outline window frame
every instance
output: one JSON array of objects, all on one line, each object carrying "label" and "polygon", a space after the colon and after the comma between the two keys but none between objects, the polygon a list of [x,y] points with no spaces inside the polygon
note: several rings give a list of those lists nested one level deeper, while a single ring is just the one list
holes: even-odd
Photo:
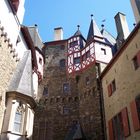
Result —
[{"label": "window frame", "polygon": [[79,57],[75,57],[74,60],[73,60],[75,65],[78,64],[82,63],[81,62],[81,58]]},{"label": "window frame", "polygon": [[[48,91],[48,87],[44,87],[43,92],[43,96],[48,96],[49,92]],[[48,93],[45,92],[46,90],[47,92]]]},{"label": "window frame", "polygon": [[78,40],[76,40],[69,43],[70,48],[74,47],[78,45]]},{"label": "window frame", "polygon": [[[64,82],[66,83],[63,83],[63,93],[65,94],[69,94],[70,92],[70,83],[68,82]],[[65,88],[67,89],[64,89],[65,87],[64,86],[69,86],[67,87]]]},{"label": "window frame", "polygon": [[106,54],[106,49],[105,48],[101,48],[101,53],[102,51],[105,56]]},{"label": "window frame", "polygon": [[66,66],[66,59],[61,59],[59,62],[60,69],[61,68],[65,68]]},{"label": "window frame", "polygon": [[134,69],[137,70],[140,66],[140,50],[139,50],[136,55],[132,58]]},{"label": "window frame", "polygon": [[[16,134],[17,133],[21,134],[23,130],[24,121],[25,111],[25,107],[24,106],[20,101],[19,104],[15,112],[15,114],[13,124],[13,130]],[[19,122],[17,119],[17,115],[21,115],[19,116],[21,117]],[[16,125],[19,125],[19,130],[15,130],[17,129],[16,126]]]},{"label": "window frame", "polygon": [[116,80],[114,80],[116,79],[112,80],[112,82],[107,86],[108,90],[108,96],[110,97],[116,90]]}]

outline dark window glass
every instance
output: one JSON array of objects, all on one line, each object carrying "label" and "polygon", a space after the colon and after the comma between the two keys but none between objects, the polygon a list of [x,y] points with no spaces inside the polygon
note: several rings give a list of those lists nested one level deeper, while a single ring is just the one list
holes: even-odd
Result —
[{"label": "dark window glass", "polygon": [[61,59],[60,62],[60,67],[63,68],[65,67],[65,59]]},{"label": "dark window glass", "polygon": [[78,41],[74,41],[70,43],[70,47],[74,47],[74,46],[78,45]]},{"label": "dark window glass", "polygon": [[46,87],[44,87],[43,95],[47,96],[48,94],[48,88]]},{"label": "dark window glass", "polygon": [[82,61],[86,61],[86,55],[85,53],[82,57]]},{"label": "dark window glass", "polygon": [[63,107],[63,114],[68,115],[70,112],[70,108],[68,107]]},{"label": "dark window glass", "polygon": [[80,62],[80,57],[76,57],[78,58],[74,58],[74,64],[79,64]]},{"label": "dark window glass", "polygon": [[90,56],[90,51],[87,51],[86,56],[86,58],[89,58]]},{"label": "dark window glass", "polygon": [[135,70],[139,67],[138,62],[137,56],[136,55],[133,59],[133,62]]},{"label": "dark window glass", "polygon": [[136,98],[136,103],[137,109],[139,120],[140,122],[140,96]]},{"label": "dark window glass", "polygon": [[43,59],[39,58],[39,62],[42,66],[42,60]]},{"label": "dark window glass", "polygon": [[114,79],[111,84],[112,88],[112,92],[116,91],[116,83]]},{"label": "dark window glass", "polygon": [[123,124],[122,121],[121,113],[120,113],[114,117],[113,120],[113,129],[114,135],[114,139],[120,140],[124,140]]},{"label": "dark window glass", "polygon": [[63,86],[63,93],[68,93],[70,90],[69,83],[64,83]]},{"label": "dark window glass", "polygon": [[90,81],[89,77],[87,77],[85,78],[86,84],[87,85],[91,84],[90,83]]},{"label": "dark window glass", "polygon": [[105,56],[106,54],[106,50],[103,48],[101,48],[101,52],[102,51]]}]

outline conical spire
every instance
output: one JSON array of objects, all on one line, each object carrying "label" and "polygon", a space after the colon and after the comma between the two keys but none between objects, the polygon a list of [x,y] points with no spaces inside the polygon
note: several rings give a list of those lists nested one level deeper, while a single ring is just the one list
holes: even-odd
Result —
[{"label": "conical spire", "polygon": [[29,50],[25,52],[22,59],[17,66],[16,70],[13,76],[9,86],[8,92],[18,92],[18,93],[33,97],[33,86],[32,71],[31,53],[31,51]]},{"label": "conical spire", "polygon": [[93,15],[91,15],[91,21],[88,33],[87,40],[87,41],[91,39],[91,38],[98,37],[103,37],[95,21],[94,19],[93,21],[93,17],[92,19]]}]

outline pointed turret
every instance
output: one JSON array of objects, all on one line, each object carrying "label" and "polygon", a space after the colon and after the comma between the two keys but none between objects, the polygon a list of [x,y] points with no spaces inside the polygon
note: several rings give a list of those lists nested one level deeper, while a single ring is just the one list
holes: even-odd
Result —
[{"label": "pointed turret", "polygon": [[80,29],[80,25],[77,25],[78,29],[75,33],[74,36],[78,36],[83,34],[81,32]]},{"label": "pointed turret", "polygon": [[95,21],[94,19],[93,21],[93,17],[92,19],[93,15],[91,15],[91,21],[89,29],[87,38],[87,42],[91,40],[93,38],[98,40],[99,39],[103,38],[103,37]]},{"label": "pointed turret", "polygon": [[29,50],[27,51],[26,51],[22,59],[19,63],[14,74],[9,86],[8,92],[18,92],[18,93],[32,97],[33,97],[33,85],[32,80],[33,82],[32,77],[32,68],[31,55],[31,51]]}]

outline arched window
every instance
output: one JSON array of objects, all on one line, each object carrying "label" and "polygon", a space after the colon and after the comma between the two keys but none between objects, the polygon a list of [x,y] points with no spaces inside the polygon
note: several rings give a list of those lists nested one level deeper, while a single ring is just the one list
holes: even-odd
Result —
[{"label": "arched window", "polygon": [[61,68],[65,68],[66,64],[65,63],[65,59],[61,59],[60,62],[60,66]]}]

